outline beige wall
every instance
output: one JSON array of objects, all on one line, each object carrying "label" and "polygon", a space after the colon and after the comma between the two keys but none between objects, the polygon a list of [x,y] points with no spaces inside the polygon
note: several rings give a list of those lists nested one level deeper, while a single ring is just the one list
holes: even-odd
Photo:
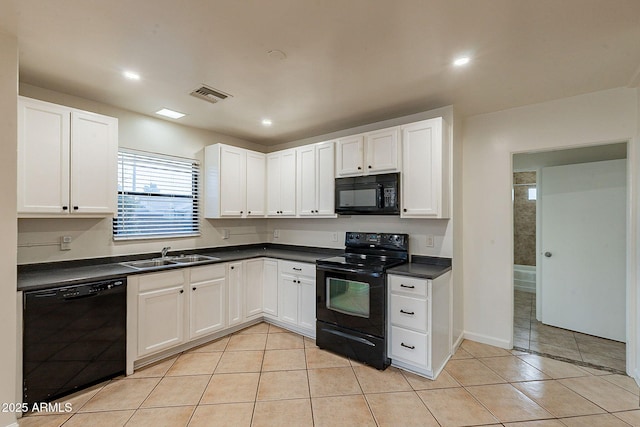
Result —
[{"label": "beige wall", "polygon": [[[16,262],[16,203],[17,173],[16,169],[17,129],[18,56],[17,39],[0,33],[0,182],[2,186],[3,201],[0,205],[0,243],[2,256],[0,258],[0,320],[0,340],[2,347],[0,354],[0,403],[16,402],[16,367],[17,343]],[[15,414],[0,411],[0,425],[6,426],[16,423]]]},{"label": "beige wall", "polygon": [[[512,154],[533,151],[612,142],[630,141],[634,151],[640,143],[638,136],[638,93],[637,89],[619,88],[467,118],[464,123],[463,146],[464,169],[462,174],[464,207],[463,215],[464,287],[464,314],[465,336],[474,340],[507,348],[512,345],[513,281],[512,209],[511,194]],[[629,311],[635,316],[635,307],[637,284],[635,280],[635,263],[630,262],[628,278],[632,283],[628,300],[632,306]],[[634,192],[637,185],[637,159],[630,169],[634,180],[630,187]],[[631,200],[632,208],[637,208],[638,198],[634,195]],[[636,240],[630,243],[635,254]]]}]

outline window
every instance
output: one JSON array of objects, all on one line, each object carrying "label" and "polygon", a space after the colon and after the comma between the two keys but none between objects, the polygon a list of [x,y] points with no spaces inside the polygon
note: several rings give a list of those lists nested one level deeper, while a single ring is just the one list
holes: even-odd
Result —
[{"label": "window", "polygon": [[113,221],[114,240],[171,237],[194,236],[200,235],[199,222],[199,180],[199,165],[196,160],[125,150],[118,152],[118,207],[117,216]]}]

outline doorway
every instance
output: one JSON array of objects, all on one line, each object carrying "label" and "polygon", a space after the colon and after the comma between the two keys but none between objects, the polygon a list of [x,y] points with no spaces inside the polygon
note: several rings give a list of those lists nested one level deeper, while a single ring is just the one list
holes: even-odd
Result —
[{"label": "doorway", "polygon": [[[601,333],[595,329],[587,327],[588,317],[579,320],[579,316],[602,307],[593,302],[603,299],[601,295],[592,295],[588,298],[582,298],[582,293],[587,293],[588,286],[582,287],[581,278],[598,273],[598,264],[576,255],[571,261],[568,256],[555,256],[545,245],[543,238],[545,229],[547,245],[552,240],[549,236],[553,216],[548,209],[545,214],[546,222],[542,218],[542,196],[547,200],[545,208],[567,209],[565,194],[555,198],[561,202],[553,205],[551,196],[542,194],[541,181],[558,184],[574,181],[582,188],[584,180],[590,181],[589,172],[581,178],[571,179],[571,175],[563,175],[572,171],[591,170],[597,165],[613,161],[625,167],[627,143],[619,143],[562,150],[513,154],[514,269],[514,348],[624,373],[626,368],[626,346],[624,342],[624,333],[611,334]],[[571,242],[576,252],[590,245],[577,242],[590,231],[571,231],[574,235],[570,236],[566,224],[553,231],[556,241],[564,242],[561,234],[568,233],[565,242]],[[626,303],[624,297],[626,282],[618,277],[616,281],[617,290],[622,292],[621,300],[606,308],[610,313],[614,309],[620,318],[626,312]],[[626,197],[626,189],[622,189],[624,200],[615,208],[622,210],[618,214],[624,225]],[[623,235],[612,242],[620,245],[623,259],[627,251]],[[585,220],[581,217],[580,221],[568,221],[572,226]],[[591,222],[586,230],[594,230]],[[574,281],[579,285],[567,286]],[[593,194],[588,192],[587,199]],[[623,260],[622,270],[626,265]]]}]

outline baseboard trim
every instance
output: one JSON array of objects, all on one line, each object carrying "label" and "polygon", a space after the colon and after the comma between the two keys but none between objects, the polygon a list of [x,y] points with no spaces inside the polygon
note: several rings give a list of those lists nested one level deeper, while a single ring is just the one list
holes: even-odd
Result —
[{"label": "baseboard trim", "polygon": [[477,342],[509,350],[513,348],[511,340],[504,340],[489,336],[481,334],[465,331],[463,335],[465,340],[466,339]]}]

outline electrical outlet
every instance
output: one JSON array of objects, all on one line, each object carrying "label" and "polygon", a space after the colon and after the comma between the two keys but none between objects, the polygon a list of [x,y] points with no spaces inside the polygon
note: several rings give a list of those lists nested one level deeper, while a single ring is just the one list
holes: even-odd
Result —
[{"label": "electrical outlet", "polygon": [[229,239],[230,234],[230,230],[228,229],[224,229],[221,231],[223,231],[222,235],[222,239]]},{"label": "electrical outlet", "polygon": [[333,232],[331,236],[332,243],[333,242],[337,242],[338,240],[338,234],[337,232]]},{"label": "electrical outlet", "polygon": [[435,245],[434,244],[434,236],[432,235],[427,235],[426,238],[426,246],[428,247],[432,247],[432,249]]},{"label": "electrical outlet", "polygon": [[61,236],[60,241],[60,250],[62,251],[71,250],[71,246],[72,238],[71,236]]},{"label": "electrical outlet", "polygon": [[273,237],[274,239],[278,239],[280,233],[278,229],[274,229],[273,233]]}]

